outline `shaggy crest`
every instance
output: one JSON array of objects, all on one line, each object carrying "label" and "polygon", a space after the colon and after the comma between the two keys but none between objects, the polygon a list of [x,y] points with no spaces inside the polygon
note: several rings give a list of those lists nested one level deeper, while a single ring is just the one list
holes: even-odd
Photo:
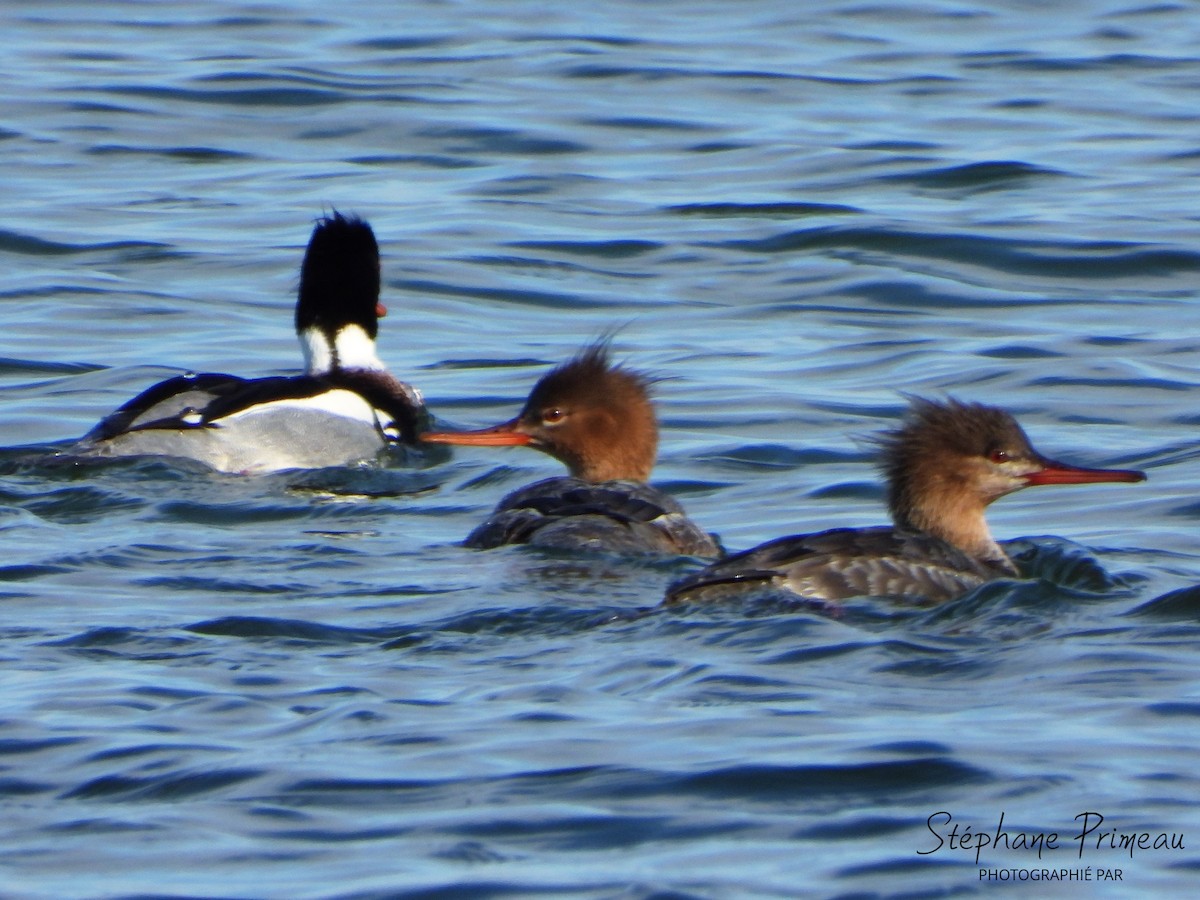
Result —
[{"label": "shaggy crest", "polygon": [[904,480],[923,459],[950,454],[966,457],[986,457],[999,449],[1013,456],[1036,458],[1037,454],[1018,422],[1007,411],[978,403],[965,403],[949,397],[944,403],[910,395],[910,406],[901,425],[871,439],[880,450],[878,466],[889,481]]},{"label": "shaggy crest", "polygon": [[539,380],[531,392],[522,416],[538,413],[546,408],[567,403],[577,407],[610,408],[617,412],[623,404],[642,405],[648,403],[654,378],[611,361],[609,340],[605,339],[584,348],[572,359],[558,366]]}]

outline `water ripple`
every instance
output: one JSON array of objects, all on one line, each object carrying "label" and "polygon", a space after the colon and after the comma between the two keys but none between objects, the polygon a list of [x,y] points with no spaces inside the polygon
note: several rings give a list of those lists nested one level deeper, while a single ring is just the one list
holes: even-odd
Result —
[{"label": "water ripple", "polygon": [[[1014,4],[727,4],[690,16],[661,4],[529,6],[508,0],[367,15],[348,5],[253,6],[234,0],[217,8],[167,2],[114,12],[106,5],[11,4],[5,15],[5,160],[4,286],[0,290],[0,569],[5,890],[16,897],[159,896],[169,884],[199,896],[794,897],[979,893],[978,869],[964,857],[917,858],[935,809],[990,832],[998,818],[1065,833],[1084,804],[1117,829],[1193,831],[1200,553],[1195,546],[1197,389],[1194,15],[1188,6],[1087,3],[1055,17]],[[161,460],[72,467],[46,458],[144,385],[187,369],[277,374],[302,366],[291,322],[298,266],[313,220],[333,207],[371,220],[383,251],[380,357],[417,379],[434,411],[476,426],[513,415],[540,374],[615,325],[621,359],[656,373],[661,453],[654,480],[736,548],[795,531],[883,522],[883,489],[859,436],[895,422],[907,391],[1005,404],[1049,452],[1152,469],[1145,486],[1035,488],[992,505],[990,519],[1023,571],[937,608],[865,597],[834,608],[777,596],[710,606],[661,607],[664,586],[697,563],[566,557],[525,548],[472,552],[459,543],[506,491],[562,468],[529,448],[399,455],[378,466],[236,479]],[[1126,858],[1126,892],[1194,893],[1196,849]],[[984,852],[985,867],[1029,867],[1028,855]]]},{"label": "water ripple", "polygon": [[168,252],[168,245],[159,243],[138,241],[124,241],[81,244],[72,244],[48,240],[30,234],[0,229],[0,252],[7,252],[37,256],[55,256],[80,254],[89,252],[128,253],[144,254],[139,258],[150,259],[151,252],[158,259],[176,258],[177,254]]},{"label": "water ripple", "polygon": [[61,799],[85,799],[115,801],[157,801],[172,802],[198,795],[222,791],[227,788],[261,777],[264,771],[243,768],[143,777],[108,775],[99,777],[66,792]]},{"label": "water ripple", "polygon": [[958,233],[916,232],[909,228],[823,226],[817,228],[788,231],[763,239],[725,241],[712,246],[758,253],[789,253],[816,250],[831,250],[843,252],[882,252],[904,257],[926,258],[984,267],[1005,272],[1057,278],[1082,279],[1141,278],[1200,271],[1200,253],[1181,250],[1139,247],[1128,243],[1104,242],[1073,243],[1065,253],[1061,244],[1039,241],[1016,241]]}]

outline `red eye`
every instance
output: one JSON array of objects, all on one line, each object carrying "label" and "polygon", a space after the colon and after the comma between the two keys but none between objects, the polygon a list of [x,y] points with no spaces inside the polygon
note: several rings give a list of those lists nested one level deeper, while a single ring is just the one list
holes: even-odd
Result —
[{"label": "red eye", "polygon": [[1008,452],[1002,449],[997,449],[991,451],[988,455],[988,459],[992,462],[997,464],[1006,462],[1011,458]]},{"label": "red eye", "polygon": [[542,422],[546,425],[555,425],[561,423],[566,417],[566,412],[559,408],[549,408],[542,411]]}]

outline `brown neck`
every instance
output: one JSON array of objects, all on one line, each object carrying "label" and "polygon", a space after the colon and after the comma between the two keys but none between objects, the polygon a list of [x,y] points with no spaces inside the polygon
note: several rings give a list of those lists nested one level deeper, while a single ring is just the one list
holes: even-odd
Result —
[{"label": "brown neck", "polygon": [[640,458],[639,454],[629,452],[628,448],[608,448],[617,451],[590,458],[585,454],[575,459],[564,459],[568,466],[571,475],[586,481],[596,483],[619,480],[642,482],[648,482],[652,470],[653,458],[648,462]]},{"label": "brown neck", "polygon": [[919,493],[902,484],[894,493],[890,501],[893,519],[899,527],[926,533],[949,543],[973,557],[1009,564],[1008,557],[992,536],[985,517],[986,504],[976,495],[942,478],[935,478],[924,484]]}]

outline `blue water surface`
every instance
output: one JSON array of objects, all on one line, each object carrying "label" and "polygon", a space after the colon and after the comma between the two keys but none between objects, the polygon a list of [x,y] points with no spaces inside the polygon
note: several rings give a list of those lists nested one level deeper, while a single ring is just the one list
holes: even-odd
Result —
[{"label": "blue water surface", "polygon": [[[1055,6],[1021,0],[549,4],[519,0],[328,3],[6,3],[0,10],[0,138],[4,192],[0,244],[0,892],[4,897],[643,897],[1187,896],[1200,878],[1200,602],[1197,283],[1200,278],[1200,16],[1190,4],[1098,0]],[[996,403],[1013,411],[1042,452],[1080,464],[1145,468],[1147,484],[1032,489],[995,504],[989,519],[998,538],[1021,538],[1040,578],[991,584],[938,609],[860,600],[831,615],[776,602],[659,608],[664,586],[695,563],[549,556],[522,547],[475,553],[457,544],[506,491],[561,469],[532,450],[459,449],[449,461],[238,478],[153,460],[80,468],[37,463],[153,381],[188,369],[271,375],[301,366],[290,320],[300,258],[314,219],[333,208],[367,217],[382,244],[385,303],[380,355],[450,423],[480,426],[512,416],[539,374],[614,327],[617,356],[657,375],[662,438],[656,479],[733,550],[796,531],[884,522],[881,491],[864,436],[895,423],[910,393]],[[976,832],[1059,836],[1055,848],[948,846],[951,822]],[[1083,812],[1105,819],[1080,845]]]}]

